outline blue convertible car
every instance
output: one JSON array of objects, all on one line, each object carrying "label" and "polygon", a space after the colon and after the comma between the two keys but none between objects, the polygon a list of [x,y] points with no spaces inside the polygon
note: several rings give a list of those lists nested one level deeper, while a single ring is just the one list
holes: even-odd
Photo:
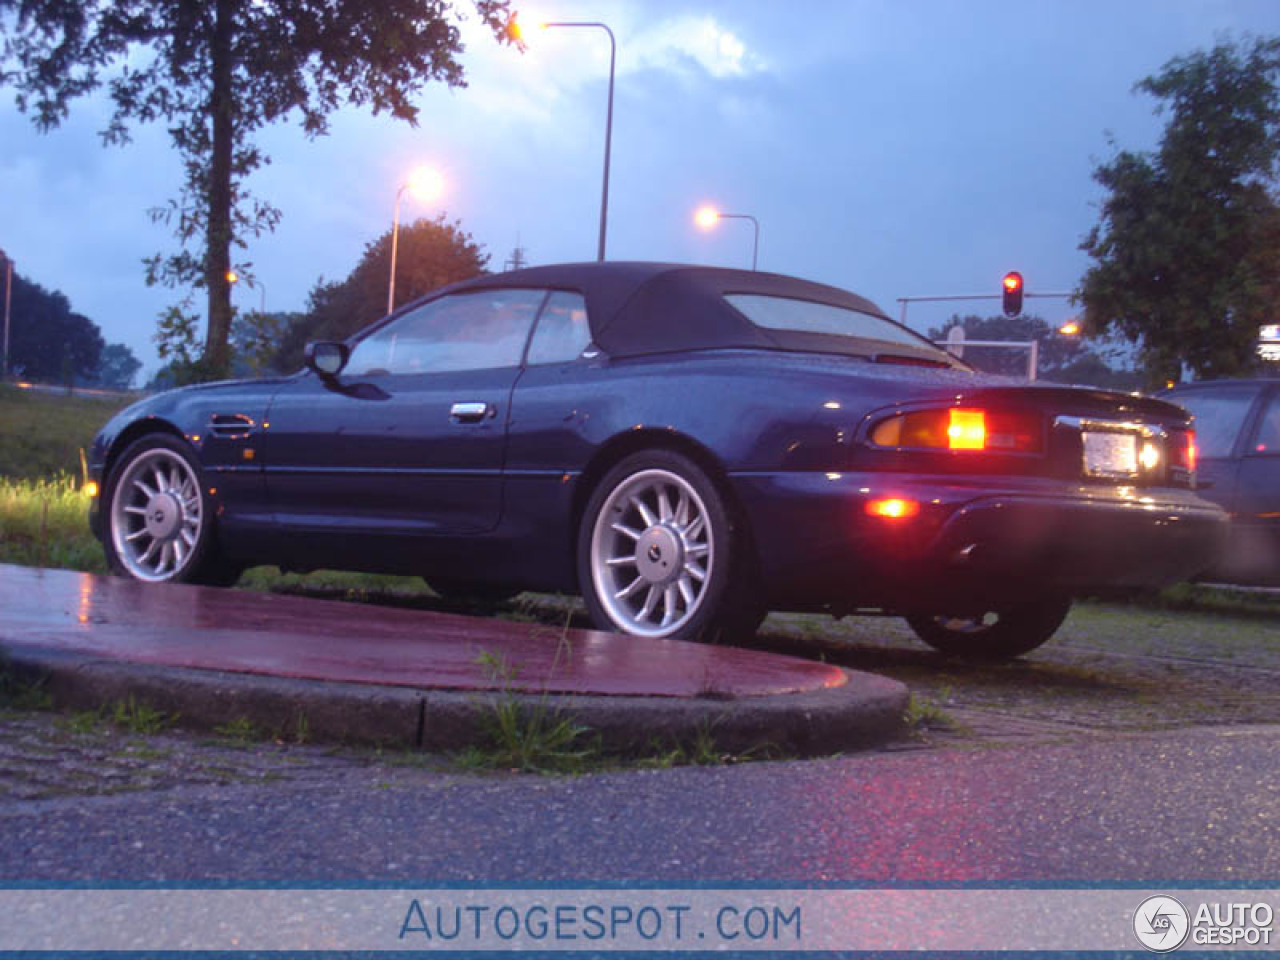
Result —
[{"label": "blue convertible car", "polygon": [[1225,533],[1225,514],[1194,495],[1194,441],[1186,412],[1161,400],[985,377],[890,319],[871,302],[845,291],[778,275],[649,262],[546,266],[479,278],[436,291],[346,341],[309,344],[306,370],[285,378],[204,385],[150,397],[110,420],[93,444],[89,468],[102,487],[90,517],[114,571],[146,581],[232,582],[246,566],[268,563],[292,570],[334,568],[419,574],[442,593],[504,594],[524,589],[581,593],[598,626],[650,638],[703,638],[752,632],[768,610],[888,611],[904,615],[924,640],[944,652],[991,658],[1016,656],[1044,642],[1060,625],[1074,596],[1169,583],[1195,574],[1212,561]]}]

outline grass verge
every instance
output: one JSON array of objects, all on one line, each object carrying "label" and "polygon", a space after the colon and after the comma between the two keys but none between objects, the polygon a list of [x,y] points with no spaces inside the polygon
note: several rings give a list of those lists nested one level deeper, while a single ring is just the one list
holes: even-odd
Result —
[{"label": "grass verge", "polygon": [[91,397],[39,392],[0,383],[0,477],[32,479],[64,473],[78,474],[80,469],[80,450],[88,448],[97,430],[115,413],[133,401],[134,397]]},{"label": "grass verge", "polygon": [[90,532],[87,519],[89,500],[76,476],[64,473],[49,479],[22,480],[0,477],[0,562],[102,573],[107,570],[100,545]]}]

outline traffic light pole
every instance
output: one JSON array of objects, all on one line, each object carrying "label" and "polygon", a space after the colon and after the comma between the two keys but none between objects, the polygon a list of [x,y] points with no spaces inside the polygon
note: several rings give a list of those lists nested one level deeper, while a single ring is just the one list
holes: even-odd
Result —
[{"label": "traffic light pole", "polygon": [[[999,294],[989,295],[962,295],[897,297],[897,302],[901,304],[900,323],[906,327],[907,310],[909,303],[990,300],[1003,300],[1003,295]],[[1073,293],[1032,293],[1026,292],[1024,298],[1041,298],[1072,299]]]}]

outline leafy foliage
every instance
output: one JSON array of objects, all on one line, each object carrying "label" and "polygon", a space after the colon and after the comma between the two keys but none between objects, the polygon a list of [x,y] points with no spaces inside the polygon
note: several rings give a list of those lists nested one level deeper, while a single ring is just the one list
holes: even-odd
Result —
[{"label": "leafy foliage", "polygon": [[[271,367],[285,373],[301,365],[303,348],[308,341],[344,339],[385,315],[390,272],[391,230],[369,244],[353,272],[342,282],[318,281],[311,293],[308,313],[294,321],[284,333]],[[421,219],[400,227],[397,254],[396,302],[401,305],[440,287],[482,274],[490,258],[469,234],[462,231],[458,222],[447,223],[442,215],[433,220]]]},{"label": "leafy foliage", "polygon": [[38,284],[27,280],[15,271],[12,276],[10,347],[10,368],[29,379],[63,383],[69,376],[85,381],[96,381],[105,344],[98,326],[86,317],[73,311],[67,297],[59,292],[46,290]]},{"label": "leafy foliage", "polygon": [[286,332],[291,323],[304,316],[300,314],[278,313],[267,313],[253,311],[236,317],[231,327],[231,343],[233,354],[233,372],[238,376],[261,376],[272,371],[274,361]]},{"label": "leafy foliage", "polygon": [[1086,329],[1094,334],[1114,329],[1137,346],[1149,385],[1179,379],[1184,362],[1200,379],[1237,375],[1252,368],[1259,325],[1275,321],[1275,305],[1280,294],[1280,210],[1274,196],[1280,141],[1280,39],[1257,39],[1241,44],[1226,44],[1169,61],[1159,74],[1143,79],[1135,89],[1155,97],[1168,118],[1157,152],[1122,151],[1095,170],[1094,177],[1107,191],[1099,220],[1080,247],[1096,260],[1083,279],[1079,294],[1085,306]]},{"label": "leafy foliage", "polygon": [[[190,297],[177,304],[172,305],[161,312],[153,339],[159,356],[166,363],[148,389],[155,389],[158,384],[165,388],[193,383],[208,378],[202,369],[198,335],[199,317],[191,309]],[[170,376],[164,379],[161,375],[166,373]]]},{"label": "leafy foliage", "polygon": [[[182,159],[185,173],[181,193],[152,214],[172,227],[180,249],[147,260],[147,282],[207,290],[208,331],[197,373],[214,376],[228,369],[232,312],[228,276],[233,246],[240,248],[278,223],[281,211],[246,191],[247,178],[269,160],[252,139],[262,127],[297,117],[309,138],[326,133],[328,115],[346,103],[417,123],[416,96],[429,81],[464,86],[457,12],[444,0],[331,0],[320,4],[289,0],[104,0],[89,4],[49,0],[0,0],[0,82],[17,88],[17,104],[47,131],[68,117],[71,101],[105,87],[114,111],[101,136],[107,145],[128,142],[132,123],[163,122]],[[499,38],[509,39],[507,0],[473,0],[478,16]]]},{"label": "leafy foliage", "polygon": [[128,346],[117,343],[105,345],[102,351],[98,379],[100,385],[111,389],[126,390],[131,388],[134,380],[142,366]]}]

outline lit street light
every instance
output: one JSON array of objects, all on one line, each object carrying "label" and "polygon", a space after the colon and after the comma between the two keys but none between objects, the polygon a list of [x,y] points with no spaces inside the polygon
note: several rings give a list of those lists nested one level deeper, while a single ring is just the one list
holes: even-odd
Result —
[{"label": "lit street light", "polygon": [[[249,282],[250,287],[255,288],[260,290],[260,308],[259,313],[265,315],[265,283],[259,280],[251,279]],[[238,273],[234,270],[228,270],[226,274],[227,282],[234,287],[241,279]]]},{"label": "lit street light", "polygon": [[7,380],[9,373],[9,347],[10,313],[13,267],[13,261],[0,249],[0,258],[5,264],[6,283],[5,287],[4,308],[3,343],[3,368],[2,377]]},{"label": "lit street light", "polygon": [[[610,44],[610,62],[604,153],[602,193],[598,245],[598,261],[605,261],[610,171],[611,140],[616,56],[616,40],[610,28],[602,22],[575,22],[545,22],[537,24],[541,28],[595,28],[603,30],[607,34]],[[522,41],[526,38],[522,28],[514,15],[509,25],[512,36]]]},{"label": "lit street light", "polygon": [[722,219],[741,219],[748,220],[752,223],[754,230],[754,235],[752,259],[752,271],[757,270],[759,237],[760,229],[758,221],[754,216],[747,214],[723,213],[710,206],[704,206],[695,213],[695,223],[703,229],[710,230]]},{"label": "lit street light", "polygon": [[1062,324],[1057,331],[1060,335],[1067,337],[1075,337],[1080,335],[1082,331],[1080,323],[1074,319],[1070,319]]},{"label": "lit street light", "polygon": [[444,182],[439,172],[432,168],[424,166],[415,169],[407,181],[400,186],[396,193],[393,211],[393,231],[390,264],[390,275],[387,308],[388,315],[394,311],[400,200],[405,191],[409,190],[415,198],[424,203],[434,200],[443,192]]}]

